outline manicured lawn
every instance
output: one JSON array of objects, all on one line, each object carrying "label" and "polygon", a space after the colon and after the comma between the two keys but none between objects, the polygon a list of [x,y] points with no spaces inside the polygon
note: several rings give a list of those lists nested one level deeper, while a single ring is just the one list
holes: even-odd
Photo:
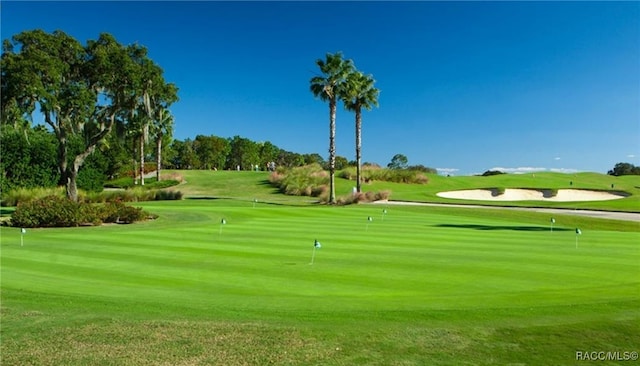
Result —
[{"label": "manicured lawn", "polygon": [[[640,176],[627,176],[617,177],[595,173],[579,173],[573,174],[551,173],[536,173],[534,174],[508,174],[485,177],[475,176],[446,177],[438,175],[429,175],[429,183],[423,185],[403,184],[383,182],[374,182],[364,186],[364,190],[376,191],[386,189],[391,191],[391,200],[399,200],[423,202],[454,203],[477,204],[498,206],[541,207],[580,209],[589,209],[615,211],[640,212]],[[437,192],[471,189],[485,189],[487,188],[561,189],[579,189],[605,191],[609,190],[624,192],[631,195],[627,198],[609,201],[589,202],[560,202],[526,201],[499,202],[456,200],[437,197]],[[347,194],[353,182],[338,179],[338,184],[342,187],[341,194]]]},{"label": "manicured lawn", "polygon": [[[303,205],[303,200],[274,196],[269,186],[252,187],[240,198],[220,179],[197,195],[223,198],[144,203],[144,208],[161,216],[156,221],[137,224],[63,229],[29,229],[21,248],[19,229],[1,228],[2,321],[0,350],[3,365],[94,365],[149,364],[289,365],[575,364],[577,351],[638,351],[637,336],[640,332],[640,232],[637,223],[559,216],[551,233],[548,215],[524,212],[434,207],[388,207],[373,205],[338,207]],[[315,238],[322,244],[310,266]],[[575,226],[583,230],[576,249]]]},{"label": "manicured lawn", "polygon": [[[640,212],[640,176],[627,176],[617,177],[595,173],[584,173],[568,174],[543,172],[532,174],[508,174],[485,177],[473,176],[448,177],[437,175],[430,175],[428,184],[409,184],[375,181],[363,185],[363,191],[391,191],[389,200],[440,203],[469,204],[492,206],[541,207],[578,209],[590,209],[612,211]],[[172,189],[180,190],[187,196],[203,198],[231,198],[251,202],[255,199],[276,203],[305,204],[319,200],[312,197],[281,196],[277,190],[268,183],[268,172],[204,171],[166,171],[169,173],[180,174],[186,182]],[[621,191],[631,195],[623,199],[607,201],[583,202],[559,202],[525,201],[499,202],[461,200],[438,197],[437,193],[446,191],[470,189],[485,189],[488,188],[568,189],[605,190]],[[351,194],[355,181],[336,178],[336,196],[345,196]]]}]

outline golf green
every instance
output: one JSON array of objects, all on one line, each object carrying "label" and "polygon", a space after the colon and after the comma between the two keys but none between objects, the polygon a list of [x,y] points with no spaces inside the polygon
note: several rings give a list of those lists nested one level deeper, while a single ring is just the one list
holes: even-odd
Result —
[{"label": "golf green", "polygon": [[[162,357],[163,363],[199,356],[204,364],[498,364],[513,362],[525,364],[569,364],[575,361],[575,351],[635,351],[640,315],[640,255],[637,225],[583,218],[579,221],[581,236],[575,233],[576,218],[559,215],[551,231],[548,215],[467,209],[366,205],[344,207],[298,206],[226,199],[144,203],[146,209],[159,215],[157,220],[138,224],[60,229],[32,229],[22,235],[19,229],[2,228],[2,355],[8,365],[28,359],[40,365],[41,357],[63,346],[58,344],[80,327],[112,354],[120,354],[118,363],[86,343],[80,355],[72,352],[60,353],[50,364],[155,364],[154,357],[133,355],[177,351],[176,337],[193,346],[210,343],[195,324],[212,324],[223,333],[236,332],[253,341],[228,350],[195,348],[184,355]],[[130,337],[154,322],[169,322],[166,341],[150,347],[115,347],[105,340],[110,335],[132,342]],[[265,338],[293,331],[299,342],[272,349]],[[221,356],[228,353],[257,352],[259,358]],[[320,241],[322,248],[314,249],[314,240]],[[102,326],[85,331],[92,323]]]}]

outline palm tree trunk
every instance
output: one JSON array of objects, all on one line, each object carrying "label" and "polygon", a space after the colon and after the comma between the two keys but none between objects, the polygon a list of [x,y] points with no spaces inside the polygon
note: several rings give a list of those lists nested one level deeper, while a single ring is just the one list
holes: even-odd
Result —
[{"label": "palm tree trunk", "polygon": [[156,166],[157,164],[156,171],[156,176],[158,183],[161,179],[161,161],[162,161],[161,157],[162,141],[162,137],[163,137],[161,133],[159,133],[157,137],[156,148]]},{"label": "palm tree trunk", "polygon": [[140,182],[141,186],[144,186],[144,173],[145,175],[144,166],[144,135],[140,137],[139,145],[140,169]]},{"label": "palm tree trunk", "polygon": [[137,159],[136,154],[137,156],[137,150],[136,146],[137,142],[136,138],[133,138],[132,142],[133,148],[132,146],[133,156],[133,172],[134,184],[137,185],[138,183],[138,170]]},{"label": "palm tree trunk", "polygon": [[361,174],[361,107],[357,104],[355,111],[355,119],[356,129],[355,133],[356,137],[356,177],[357,183],[356,181],[357,192],[360,193],[361,191],[361,183],[362,179]]},{"label": "palm tree trunk", "polygon": [[334,97],[330,99],[330,133],[329,156],[329,162],[330,184],[330,189],[329,204],[336,204],[335,189],[335,165],[336,149],[335,145],[336,123],[335,124],[336,116],[336,98]]}]

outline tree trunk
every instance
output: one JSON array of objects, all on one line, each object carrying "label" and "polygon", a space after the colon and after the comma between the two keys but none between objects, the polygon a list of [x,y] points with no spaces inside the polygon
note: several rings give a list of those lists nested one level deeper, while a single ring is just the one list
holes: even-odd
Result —
[{"label": "tree trunk", "polygon": [[140,167],[140,185],[144,187],[144,173],[145,175],[144,166],[144,136],[140,136],[139,147]]},{"label": "tree trunk", "polygon": [[78,200],[77,179],[79,169],[84,163],[87,157],[95,151],[96,145],[94,144],[88,147],[84,152],[76,156],[74,160],[73,164],[71,168],[67,173],[66,192],[69,199],[75,202],[79,201]]},{"label": "tree trunk", "polygon": [[361,191],[361,180],[362,182],[361,173],[361,108],[358,104],[355,109],[356,129],[356,181],[357,179],[356,185],[356,189],[359,194]]},{"label": "tree trunk", "polygon": [[67,171],[67,154],[66,139],[58,136],[59,143],[58,144],[58,167],[60,175],[59,185],[66,185],[68,180]]},{"label": "tree trunk", "polygon": [[138,185],[138,175],[137,154],[137,147],[136,149],[137,140],[134,138],[132,142],[133,148],[133,171],[134,185]]},{"label": "tree trunk", "polygon": [[163,136],[161,133],[157,136],[156,149],[156,166],[157,164],[156,170],[156,174],[158,183],[161,179],[161,164],[162,158],[161,160],[162,140]]},{"label": "tree trunk", "polygon": [[67,177],[66,190],[66,194],[68,199],[74,202],[78,202],[77,181],[77,172],[70,171]]},{"label": "tree trunk", "polygon": [[329,204],[336,204],[335,189],[335,164],[336,150],[335,143],[336,125],[335,121],[336,117],[336,98],[332,97],[330,100],[330,133],[329,156],[329,162],[330,184],[330,189]]}]

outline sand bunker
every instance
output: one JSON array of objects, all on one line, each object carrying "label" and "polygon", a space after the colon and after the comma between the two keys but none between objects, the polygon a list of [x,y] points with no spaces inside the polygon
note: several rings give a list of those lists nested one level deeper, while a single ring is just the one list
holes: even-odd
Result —
[{"label": "sand bunker", "polygon": [[437,193],[437,196],[444,198],[489,201],[545,201],[566,202],[589,201],[599,201],[619,199],[627,197],[629,195],[622,192],[616,192],[596,191],[572,189],[559,189],[554,196],[550,190],[520,189],[505,189],[504,194],[498,194],[497,189],[475,189],[473,190],[463,190]]}]

